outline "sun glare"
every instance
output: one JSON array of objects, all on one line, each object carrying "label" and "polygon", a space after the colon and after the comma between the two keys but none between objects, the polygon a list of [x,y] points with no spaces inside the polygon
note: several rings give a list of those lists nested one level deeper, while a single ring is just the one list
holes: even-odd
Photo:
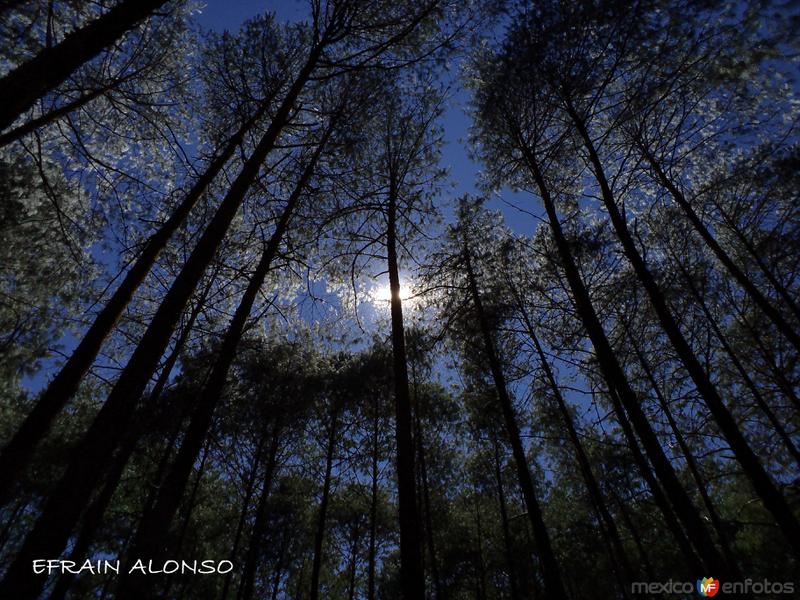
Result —
[{"label": "sun glare", "polygon": [[[389,284],[382,285],[377,285],[370,289],[369,294],[370,302],[378,306],[388,306],[392,298],[391,291]],[[400,298],[404,305],[409,307],[415,305],[415,298],[413,297],[408,285],[401,281],[400,294]]]}]

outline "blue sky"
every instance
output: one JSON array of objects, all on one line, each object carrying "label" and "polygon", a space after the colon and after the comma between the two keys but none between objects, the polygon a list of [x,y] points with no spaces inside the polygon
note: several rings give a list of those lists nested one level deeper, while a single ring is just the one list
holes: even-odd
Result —
[{"label": "blue sky", "polygon": [[[454,189],[445,189],[443,210],[447,216],[447,199],[457,197],[464,193],[477,194],[476,183],[479,177],[480,165],[470,159],[468,151],[468,139],[470,120],[465,111],[469,97],[468,92],[458,87],[458,82],[454,81],[450,101],[443,115],[441,123],[444,130],[445,143],[442,154],[442,165],[449,169]],[[197,20],[202,27],[219,31],[227,30],[235,32],[243,21],[265,11],[274,11],[280,20],[302,20],[308,12],[309,0],[208,0]],[[500,196],[489,199],[489,207],[502,211],[506,224],[516,233],[530,235],[537,225],[531,216],[513,208],[512,203],[537,214],[540,210],[537,202],[525,194],[518,194],[505,189]]]}]

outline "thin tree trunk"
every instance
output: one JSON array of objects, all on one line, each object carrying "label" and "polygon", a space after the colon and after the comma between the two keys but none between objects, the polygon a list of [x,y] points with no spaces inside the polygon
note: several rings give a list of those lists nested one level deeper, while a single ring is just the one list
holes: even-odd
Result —
[{"label": "thin tree trunk", "polygon": [[368,555],[368,573],[367,600],[375,600],[376,551],[377,523],[378,481],[378,469],[379,411],[378,398],[375,394],[373,402],[374,419],[372,441],[372,460],[370,516],[369,546]]},{"label": "thin tree trunk", "polygon": [[661,326],[710,411],[747,477],[766,508],[772,515],[780,530],[796,553],[800,556],[800,523],[794,516],[781,491],[777,488],[746,440],[734,418],[727,407],[683,334],[658,285],[638,250],[624,218],[619,210],[593,143],[583,120],[569,103],[567,111],[588,152],[590,162],[601,191],[603,202],[624,252],[646,292]]},{"label": "thin tree trunk", "polygon": [[393,176],[390,186],[387,226],[387,258],[391,297],[391,323],[395,396],[398,493],[399,509],[401,572],[401,587],[403,600],[424,600],[425,594],[424,574],[422,568],[419,517],[416,496],[412,410],[410,399],[409,386],[398,263],[396,232],[397,208],[397,189]]},{"label": "thin tree trunk", "polygon": [[643,538],[638,529],[633,522],[626,505],[611,487],[611,494],[617,505],[624,525],[628,530],[637,549],[638,556],[646,576],[649,581],[656,581],[656,576],[647,552],[644,547],[642,542]]},{"label": "thin tree trunk", "polygon": [[357,532],[355,532],[351,548],[351,555],[349,568],[348,600],[354,600],[356,587],[356,573],[359,537]]},{"label": "thin tree trunk", "polygon": [[629,329],[626,326],[626,333],[633,349],[643,369],[665,415],[678,445],[681,449],[684,459],[697,487],[716,533],[726,560],[730,566],[733,573],[739,576],[741,572],[729,542],[728,536],[721,519],[707,491],[707,487],[696,463],[694,456],[676,422],[666,398],[662,392],[649,363],[639,347]]},{"label": "thin tree trunk", "polygon": [[[272,235],[251,278],[224,338],[205,386],[196,404],[195,410],[177,456],[160,489],[158,498],[151,513],[143,519],[133,545],[135,556],[157,558],[165,549],[162,544],[163,532],[168,530],[178,506],[188,478],[204,440],[211,426],[215,409],[222,394],[227,376],[255,300],[261,288],[301,196],[313,174],[317,162],[332,131],[333,121],[329,126],[306,166],[287,203]],[[138,587],[147,585],[148,578],[138,574],[121,574],[118,595],[119,600],[142,597],[142,591]]]},{"label": "thin tree trunk", "polygon": [[761,254],[754,246],[741,229],[719,204],[715,203],[723,218],[726,225],[735,235],[760,270],[790,309],[796,318],[800,319],[800,307],[797,303],[793,295],[778,279],[766,263],[765,263]]},{"label": "thin tree trunk", "polygon": [[0,135],[0,148],[10,144],[30,133],[58,120],[76,110],[84,106],[93,100],[107,93],[119,84],[118,80],[115,81],[90,91],[61,106],[30,120],[6,133]]},{"label": "thin tree trunk", "polygon": [[700,307],[707,321],[718,340],[753,397],[757,405],[767,418],[774,429],[776,431],[796,463],[800,468],[800,452],[780,420],[767,403],[757,386],[742,363],[737,354],[728,341],[701,295],[690,275],[683,266],[678,266],[693,297]]},{"label": "thin tree trunk", "polygon": [[414,364],[412,360],[412,377],[415,409],[414,414],[414,438],[416,443],[421,487],[421,506],[424,506],[425,535],[428,551],[430,555],[430,568],[434,586],[435,600],[441,600],[443,596],[439,572],[433,533],[433,522],[431,510],[430,493],[427,472],[426,454],[421,416],[421,410],[417,388],[417,379]]},{"label": "thin tree trunk", "polygon": [[54,46],[42,50],[33,58],[17,67],[0,79],[0,130],[5,129],[40,98],[57,87],[79,68],[122,37],[168,1],[166,0],[122,0],[103,15],[67,35],[63,40]]},{"label": "thin tree trunk", "polygon": [[607,506],[599,485],[592,471],[590,462],[576,430],[572,415],[562,394],[546,356],[533,327],[532,323],[524,306],[515,289],[511,289],[513,294],[528,334],[534,344],[535,349],[549,386],[555,398],[567,432],[574,449],[579,466],[592,503],[597,514],[598,520],[609,539],[610,544],[616,556],[616,560],[611,556],[612,562],[618,563],[624,573],[622,589],[623,596],[627,595],[624,583],[624,578],[629,582],[635,581],[635,573],[629,561],[623,545],[615,522]]},{"label": "thin tree trunk", "polygon": [[[265,444],[268,437],[266,426],[262,432],[256,449],[254,462],[247,481],[244,499],[232,546],[228,558],[232,564],[236,564],[236,558],[241,540],[248,511],[250,505],[250,501],[255,490],[255,483],[260,465]],[[221,600],[227,600],[227,596],[233,579],[233,569],[226,575],[222,592],[220,596]]]},{"label": "thin tree trunk", "polygon": [[279,450],[281,428],[279,419],[273,427],[271,444],[269,451],[261,494],[256,510],[256,516],[250,538],[238,596],[238,600],[249,600],[253,597],[259,552],[262,546],[262,541],[266,533],[268,513],[267,509],[269,496],[274,478],[278,450]]},{"label": "thin tree trunk", "polygon": [[470,291],[478,322],[481,332],[484,352],[488,361],[497,395],[500,403],[507,434],[515,461],[517,473],[540,558],[545,586],[545,593],[548,598],[566,598],[566,594],[556,558],[552,548],[549,536],[536,495],[531,474],[528,465],[511,399],[508,393],[505,378],[496,352],[492,335],[483,307],[472,266],[469,248],[465,239],[464,257]]},{"label": "thin tree trunk", "polygon": [[278,595],[280,588],[280,583],[283,576],[285,555],[289,545],[290,539],[287,531],[283,533],[280,553],[276,564],[275,575],[273,582],[272,594],[271,595],[271,600],[277,600]]},{"label": "thin tree trunk", "polygon": [[[632,388],[609,342],[572,255],[568,242],[563,232],[554,204],[534,153],[520,137],[520,147],[531,174],[538,187],[548,218],[550,226],[574,300],[576,308],[594,348],[600,369],[609,386],[609,394],[613,406],[641,472],[648,484],[654,497],[690,568],[690,573],[710,569],[720,573],[724,572],[724,564],[711,539],[696,508],[683,487],[640,405],[639,400]],[[629,415],[632,424],[652,464],[655,475],[662,484],[679,520],[698,552],[686,546],[686,536],[674,520],[672,511],[639,450],[625,412]]]},{"label": "thin tree trunk", "polygon": [[[114,459],[114,463],[109,472],[102,490],[87,508],[80,531],[69,558],[79,564],[86,557],[93,539],[103,520],[105,513],[118,486],[128,462],[136,447],[139,433],[145,425],[144,419],[148,418],[160,398],[164,388],[192,330],[194,323],[202,308],[205,298],[211,287],[210,282],[193,309],[174,346],[145,405],[142,409],[142,421],[133,427]],[[61,574],[48,600],[63,600],[75,579],[75,574],[67,572]],[[174,434],[165,448],[166,455],[174,443]],[[179,418],[175,426],[175,435],[180,430],[180,425],[183,419]],[[154,484],[158,484],[158,478],[154,478]]]},{"label": "thin tree trunk", "polygon": [[81,380],[93,363],[104,341],[111,332],[135,293],[174,233],[184,222],[196,204],[242,142],[246,133],[265,109],[263,107],[259,113],[247,121],[229,140],[213,159],[166,222],[148,239],[141,253],[126,274],[123,280],[89,328],[67,361],[51,381],[19,428],[0,454],[0,480],[6,482],[0,494],[0,503],[9,497],[16,481],[29,462],[36,447],[45,436],[56,417],[77,390]]},{"label": "thin tree trunk", "polygon": [[[695,230],[700,236],[717,259],[751,299],[775,325],[778,331],[782,334],[800,351],[800,335],[777,308],[766,298],[742,269],[735,263],[733,259],[720,245],[680,190],[664,171],[659,163],[641,140],[637,140],[637,144],[662,186],[666,188],[680,207]],[[800,319],[800,309],[783,286],[770,278],[771,282],[784,300],[794,313],[796,318]]]},{"label": "thin tree trunk", "polygon": [[323,547],[326,525],[327,509],[329,500],[333,459],[336,442],[337,428],[340,407],[335,406],[331,409],[329,432],[326,453],[326,462],[322,494],[317,519],[314,543],[314,550],[312,568],[310,593],[309,600],[317,600],[319,596],[319,581],[323,555]]},{"label": "thin tree trunk", "polygon": [[496,436],[493,434],[495,477],[497,486],[499,510],[500,512],[503,535],[505,555],[508,571],[510,596],[512,600],[520,600],[520,596],[518,588],[516,569],[510,529],[504,488],[502,480],[502,476],[499,446]]},{"label": "thin tree trunk", "polygon": [[[266,133],[234,182],[203,235],[165,297],[147,330],[83,440],[74,453],[72,461],[46,502],[43,511],[0,585],[0,597],[13,597],[19,600],[34,600],[46,580],[45,576],[30,576],[31,559],[43,556],[58,556],[63,549],[82,507],[86,502],[108,456],[115,446],[168,341],[179,315],[225,235],[249,188],[258,175],[262,163],[273,147],[289,118],[295,103],[313,70],[322,50],[322,46],[316,46],[283,101]],[[182,456],[182,471],[188,476],[194,461],[187,456]],[[174,510],[163,510],[163,516],[171,520]],[[163,526],[152,532],[157,538],[164,532]],[[169,494],[180,496],[178,490],[170,489]],[[219,380],[221,368],[214,376]]]},{"label": "thin tree trunk", "polygon": [[477,596],[478,600],[486,600],[487,596],[486,591],[486,569],[485,560],[483,554],[483,536],[482,525],[480,515],[479,496],[476,489],[473,496],[475,500],[476,543],[478,571],[477,582]]}]

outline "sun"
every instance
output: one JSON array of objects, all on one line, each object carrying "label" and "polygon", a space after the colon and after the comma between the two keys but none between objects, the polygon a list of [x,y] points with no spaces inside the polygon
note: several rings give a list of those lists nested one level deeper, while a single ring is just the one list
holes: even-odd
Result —
[{"label": "sun", "polygon": [[[376,285],[369,290],[368,295],[371,303],[377,306],[388,306],[392,298],[390,286],[388,283],[381,285]],[[411,307],[417,302],[406,282],[401,281],[400,290],[400,298],[404,306]]]}]

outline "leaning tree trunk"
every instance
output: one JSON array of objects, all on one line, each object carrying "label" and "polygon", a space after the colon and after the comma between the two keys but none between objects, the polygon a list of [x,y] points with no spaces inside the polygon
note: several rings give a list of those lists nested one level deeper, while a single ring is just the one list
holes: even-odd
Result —
[{"label": "leaning tree trunk", "polygon": [[[675,201],[682,210],[695,230],[700,236],[717,259],[751,299],[773,323],[779,332],[783,335],[800,351],[800,335],[777,308],[764,296],[751,279],[724,249],[720,245],[682,192],[663,170],[660,164],[643,142],[639,139],[637,145],[663,187],[667,189]],[[770,281],[798,319],[800,319],[800,310],[794,300],[784,287],[771,276]]]},{"label": "leaning tree trunk", "polygon": [[327,509],[329,502],[333,459],[336,442],[338,420],[340,407],[335,405],[331,410],[329,432],[326,450],[326,459],[322,495],[318,512],[314,543],[314,549],[309,600],[317,600],[319,596],[319,581],[323,555],[323,547],[326,525]]},{"label": "leaning tree trunk", "polygon": [[425,600],[425,585],[422,567],[420,536],[420,524],[416,496],[412,411],[410,399],[409,386],[398,263],[396,230],[398,191],[393,177],[390,186],[386,239],[391,298],[391,324],[395,397],[397,461],[401,571],[402,600]]},{"label": "leaning tree trunk", "polygon": [[585,123],[571,104],[567,104],[567,111],[586,148],[593,171],[599,185],[603,202],[624,252],[646,292],[660,324],[693,382],[754,489],[796,553],[800,556],[800,522],[795,518],[782,493],[776,486],[745,438],[738,425],[682,332],[657,283],[636,246],[627,224],[617,205],[596,150]]},{"label": "leaning tree trunk", "polygon": [[78,97],[48,112],[30,120],[15,128],[10,130],[6,133],[0,134],[0,148],[10,144],[28,134],[57,121],[109,92],[120,85],[124,79],[116,79],[81,95]]},{"label": "leaning tree trunk", "polygon": [[[646,416],[609,342],[574,259],[557,214],[554,203],[534,152],[519,136],[519,145],[531,174],[539,190],[567,280],[580,318],[592,343],[604,379],[608,382],[610,399],[636,459],[642,475],[646,480],[689,566],[691,571],[710,569],[719,573],[727,572],[724,562],[718,552],[699,514],[677,476]],[[630,416],[630,420],[652,464],[655,475],[663,486],[673,508],[667,505],[649,468],[639,454],[637,444],[632,432],[624,426],[629,422],[625,412]],[[697,551],[686,547],[684,532],[673,523],[672,508],[685,529],[686,533]]]},{"label": "leaning tree trunk", "polygon": [[[141,411],[143,420],[133,427],[114,458],[114,463],[105,479],[103,488],[87,509],[83,517],[83,522],[69,558],[79,564],[84,560],[96,533],[102,523],[104,515],[119,484],[129,459],[136,447],[139,433],[145,425],[144,419],[148,418],[161,396],[179,356],[182,352],[197,317],[201,311],[205,298],[211,287],[209,283],[190,314],[164,366],[154,387]],[[50,595],[49,600],[63,600],[75,579],[75,573],[62,573]],[[164,451],[167,455],[174,442],[174,436],[171,436]],[[175,424],[176,435],[183,419],[179,418]],[[155,479],[156,485],[160,477]]]},{"label": "leaning tree trunk", "polygon": [[656,395],[660,406],[666,417],[671,430],[682,453],[685,461],[699,491],[710,520],[719,540],[724,556],[735,575],[740,576],[741,572],[732,549],[721,519],[708,493],[706,484],[700,472],[694,457],[677,423],[666,399],[659,386],[649,362],[639,347],[630,331],[626,326],[626,333],[636,356],[644,371],[650,385]]},{"label": "leaning tree trunk", "polygon": [[45,436],[56,417],[77,390],[81,380],[93,363],[104,342],[125,310],[130,301],[174,233],[184,222],[193,208],[242,142],[247,132],[266,109],[262,107],[258,113],[248,120],[228,141],[212,160],[205,171],[197,180],[167,221],[150,237],[141,253],[126,274],[122,282],[97,316],[67,361],[40,396],[33,408],[0,455],[0,480],[5,482],[0,495],[0,503],[9,497],[17,480],[32,457],[35,448]]},{"label": "leaning tree trunk", "polygon": [[0,585],[0,597],[13,597],[19,600],[33,600],[39,593],[47,577],[30,575],[30,564],[35,557],[57,556],[62,552],[82,508],[87,502],[102,469],[116,445],[168,341],[182,310],[217,250],[250,187],[257,177],[264,160],[273,148],[282,130],[289,120],[296,101],[309,78],[322,51],[322,46],[315,46],[275,115],[270,126],[245,164],[203,235],[165,297],[128,363],[81,443],[74,453],[68,468],[45,503],[43,511]]},{"label": "leaning tree trunk", "polygon": [[511,399],[508,393],[504,374],[494,344],[491,331],[478,290],[468,247],[465,242],[464,257],[471,297],[481,334],[484,352],[488,361],[504,420],[507,434],[515,461],[517,473],[541,562],[547,598],[566,599],[566,593],[548,531],[544,522],[527,461]]},{"label": "leaning tree trunk", "polygon": [[691,274],[682,266],[678,266],[690,292],[701,309],[707,321],[722,347],[761,411],[766,417],[799,467],[800,467],[800,452],[781,421],[769,405],[737,354],[728,341],[727,337],[722,331],[692,279]]},{"label": "leaning tree trunk", "polygon": [[[177,456],[159,491],[159,496],[150,514],[145,516],[136,535],[133,556],[140,557],[157,558],[165,549],[162,544],[163,532],[169,529],[171,523],[197,456],[211,426],[215,409],[222,394],[227,375],[253,305],[261,288],[301,196],[312,176],[318,160],[333,128],[333,121],[327,128],[289,198],[273,233],[250,280],[220,347],[210,374],[196,405],[195,410]],[[150,580],[142,575],[122,574],[118,594],[119,600],[141,597]]]},{"label": "leaning tree trunk", "polygon": [[591,464],[576,430],[572,415],[558,385],[551,367],[537,336],[527,312],[515,290],[511,290],[516,302],[528,334],[532,341],[548,384],[553,394],[569,438],[573,446],[578,464],[602,529],[606,534],[616,557],[610,556],[618,571],[624,571],[624,577],[620,577],[623,597],[626,597],[625,580],[632,583],[636,578],[621,540],[617,526],[608,508],[598,483],[591,469]]},{"label": "leaning tree trunk", "polygon": [[0,131],[10,125],[39,99],[65,81],[70,75],[105,49],[110,46],[167,2],[167,0],[123,0],[106,13],[82,27],[70,33],[60,42],[54,46],[43,49],[33,58],[17,67],[0,79]]}]

